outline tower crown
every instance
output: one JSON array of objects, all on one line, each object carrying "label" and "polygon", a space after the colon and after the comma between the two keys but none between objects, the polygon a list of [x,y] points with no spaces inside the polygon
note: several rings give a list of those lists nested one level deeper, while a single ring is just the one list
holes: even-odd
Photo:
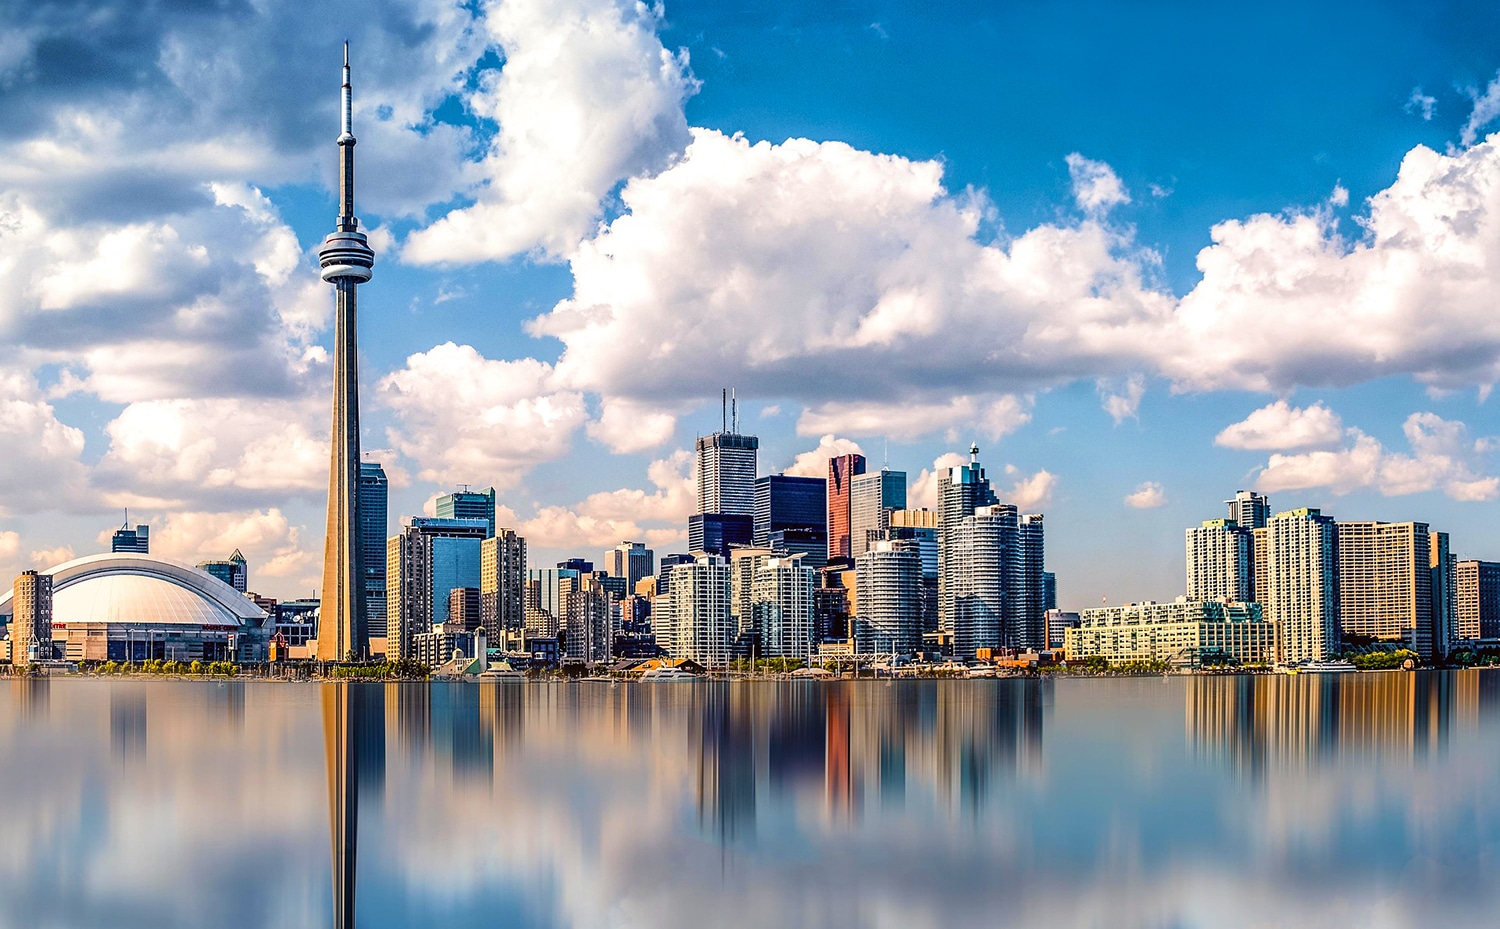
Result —
[{"label": "tower crown", "polygon": [[348,46],[345,41],[341,91],[341,132],[337,140],[340,154],[339,186],[340,190],[340,211],[335,232],[326,237],[319,251],[322,280],[332,283],[346,280],[361,284],[371,279],[374,256],[365,235],[359,232],[354,207],[354,151],[356,140],[352,132],[352,88]]}]

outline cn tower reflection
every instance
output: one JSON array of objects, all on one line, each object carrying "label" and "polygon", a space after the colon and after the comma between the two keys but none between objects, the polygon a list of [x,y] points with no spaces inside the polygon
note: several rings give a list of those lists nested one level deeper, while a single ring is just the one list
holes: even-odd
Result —
[{"label": "cn tower reflection", "polygon": [[359,808],[362,797],[379,797],[384,787],[385,763],[385,684],[333,682],[321,685],[326,768],[328,785],[332,891],[332,924],[335,929],[351,929],[355,924]]}]

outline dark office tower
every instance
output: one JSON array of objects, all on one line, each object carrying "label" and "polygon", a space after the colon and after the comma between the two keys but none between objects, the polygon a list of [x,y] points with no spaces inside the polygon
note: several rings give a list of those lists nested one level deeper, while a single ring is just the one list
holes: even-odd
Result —
[{"label": "dark office tower", "polygon": [[1048,647],[1046,620],[1047,602],[1043,518],[1042,514],[1025,514],[1018,517],[1016,543],[1010,572],[1012,597],[1011,611],[1014,625],[1009,636],[1014,646],[1041,650]]},{"label": "dark office tower", "polygon": [[696,439],[695,473],[697,488],[697,513],[714,513],[749,516],[753,515],[753,486],[757,473],[758,437],[738,433],[737,412],[731,413],[727,397],[722,431]]},{"label": "dark office tower", "polygon": [[575,576],[579,576],[592,574],[594,570],[594,566],[593,562],[580,558],[575,557],[562,562],[558,562],[556,566],[558,569],[576,572]]},{"label": "dark office tower", "polygon": [[487,522],[491,537],[495,532],[496,490],[492,487],[482,491],[470,491],[466,489],[439,496],[435,503],[435,514],[438,518],[461,519],[482,519]]},{"label": "dark office tower", "polygon": [[625,594],[633,594],[637,583],[644,578],[652,576],[655,572],[655,561],[654,552],[643,543],[626,540],[604,553],[604,573],[610,577],[624,580]]},{"label": "dark office tower", "polygon": [[329,485],[319,631],[315,656],[324,662],[369,654],[359,536],[358,485],[360,457],[357,358],[357,286],[370,279],[374,256],[354,214],[354,150],[356,141],[352,131],[352,92],[346,42],[342,89],[342,130],[337,142],[340,152],[340,208],[336,231],[327,236],[319,250],[322,280],[335,286],[336,298],[333,395]]},{"label": "dark office tower", "polygon": [[954,630],[954,604],[953,571],[950,567],[950,552],[954,550],[954,536],[963,521],[974,514],[976,509],[995,505],[998,501],[979,461],[977,444],[970,444],[971,460],[969,464],[951,468],[939,476],[938,585],[938,616],[940,629],[951,634]]},{"label": "dark office tower", "polygon": [[1044,571],[1042,575],[1043,595],[1043,602],[1044,610],[1049,611],[1057,609],[1057,597],[1056,576],[1054,572]]},{"label": "dark office tower", "polygon": [[128,553],[149,554],[149,527],[145,525],[139,525],[133,528],[127,523],[113,533],[111,544],[111,553]]},{"label": "dark office tower", "polygon": [[826,484],[827,504],[828,560],[832,561],[851,558],[852,494],[853,477],[865,473],[866,461],[864,456],[856,453],[834,457],[829,460],[829,470]]},{"label": "dark office tower", "polygon": [[749,546],[753,541],[753,517],[749,515],[737,515],[713,513],[691,515],[689,522],[689,548],[693,553],[706,552],[728,558],[730,548]]},{"label": "dark office tower", "polygon": [[1233,498],[1225,502],[1228,507],[1228,518],[1244,529],[1249,530],[1264,528],[1271,516],[1268,499],[1257,492],[1240,490]]},{"label": "dark office tower", "polygon": [[359,544],[362,561],[363,591],[366,613],[366,624],[369,636],[385,638],[387,634],[386,608],[386,549],[388,510],[388,479],[380,463],[361,462],[358,487],[359,531]]},{"label": "dark office tower", "polygon": [[803,556],[801,566],[818,571],[827,565],[827,532],[821,528],[790,528],[771,532],[764,546],[778,554],[795,555],[799,554]]},{"label": "dark office tower", "polygon": [[767,546],[772,533],[790,529],[826,529],[826,483],[824,479],[779,474],[760,477],[755,482],[753,543],[759,547]]},{"label": "dark office tower", "polygon": [[246,559],[237,548],[227,560],[207,561],[198,563],[197,567],[243,594],[248,590],[248,567]]}]

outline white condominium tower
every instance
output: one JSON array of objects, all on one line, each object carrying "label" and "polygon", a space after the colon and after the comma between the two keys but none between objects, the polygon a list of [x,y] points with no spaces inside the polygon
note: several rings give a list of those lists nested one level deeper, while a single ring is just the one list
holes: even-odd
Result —
[{"label": "white condominium tower", "polygon": [[939,476],[938,583],[938,618],[940,628],[946,632],[954,632],[954,591],[950,589],[949,582],[952,573],[948,565],[953,536],[962,521],[973,514],[977,508],[999,503],[978,459],[978,444],[971,444],[969,464],[951,468]]},{"label": "white condominium tower", "polygon": [[762,653],[765,657],[800,659],[810,663],[813,655],[812,597],[817,572],[801,565],[803,554],[770,558],[761,563],[753,578],[751,596],[754,625],[759,634]]},{"label": "white condominium tower", "polygon": [[1336,524],[1316,508],[1300,508],[1275,515],[1268,523],[1268,596],[1265,606],[1268,619],[1278,624],[1280,663],[1325,659],[1339,649]]},{"label": "white condominium tower", "polygon": [[953,597],[953,655],[959,661],[973,660],[977,649],[1000,647],[1003,643],[1008,596],[1009,567],[1017,533],[1017,515],[1014,507],[995,505],[980,508],[961,520],[950,536],[950,549],[947,559],[949,590]]},{"label": "white condominium tower", "polygon": [[1250,602],[1254,600],[1253,567],[1254,556],[1252,531],[1226,519],[1213,519],[1186,530],[1187,599],[1193,601]]},{"label": "white condominium tower", "polygon": [[675,565],[671,571],[670,592],[664,597],[658,597],[656,602],[666,601],[665,620],[656,631],[657,641],[672,658],[691,659],[708,667],[725,667],[729,660],[732,631],[730,611],[731,581],[729,564],[717,555],[703,554],[688,562]]},{"label": "white condominium tower", "polygon": [[922,635],[921,574],[921,554],[915,542],[903,540],[885,540],[873,543],[864,554],[856,558],[856,614],[853,618],[857,651],[862,653],[909,654],[920,648]]}]

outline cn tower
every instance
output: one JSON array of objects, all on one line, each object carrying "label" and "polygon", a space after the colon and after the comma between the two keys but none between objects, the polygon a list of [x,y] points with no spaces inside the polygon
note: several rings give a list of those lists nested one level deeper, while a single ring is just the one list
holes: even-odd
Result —
[{"label": "cn tower", "polygon": [[336,296],[336,325],[329,488],[321,603],[316,653],[319,660],[331,661],[365,657],[369,654],[358,537],[359,405],[357,369],[357,286],[371,278],[374,255],[364,234],[360,233],[354,206],[354,150],[356,141],[352,131],[352,90],[346,41],[342,77],[342,130],[337,141],[340,153],[340,210],[335,231],[326,237],[319,251],[322,279],[334,285]]}]

